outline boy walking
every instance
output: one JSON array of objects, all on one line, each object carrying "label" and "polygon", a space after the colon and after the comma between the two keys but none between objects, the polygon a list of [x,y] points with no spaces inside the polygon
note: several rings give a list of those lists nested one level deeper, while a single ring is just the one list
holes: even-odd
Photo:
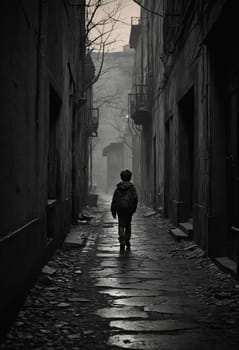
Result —
[{"label": "boy walking", "polygon": [[120,246],[120,250],[124,252],[125,244],[128,249],[130,248],[131,228],[131,222],[132,216],[136,210],[138,201],[137,193],[134,185],[130,182],[132,175],[130,170],[126,169],[120,173],[120,176],[122,181],[117,184],[117,188],[114,192],[112,200],[111,207],[112,216],[116,219],[116,213],[118,217],[118,229]]}]

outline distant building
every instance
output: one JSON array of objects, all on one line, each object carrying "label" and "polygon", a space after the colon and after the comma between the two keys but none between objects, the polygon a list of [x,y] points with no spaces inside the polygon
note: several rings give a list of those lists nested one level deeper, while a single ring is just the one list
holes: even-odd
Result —
[{"label": "distant building", "polygon": [[131,160],[128,155],[128,147],[122,142],[118,142],[120,143],[112,143],[105,148],[103,150],[103,156],[107,157],[107,162],[106,185],[106,192],[108,193],[112,193],[116,187],[116,185],[120,180],[120,172],[125,169],[130,169],[132,168],[132,164]]}]

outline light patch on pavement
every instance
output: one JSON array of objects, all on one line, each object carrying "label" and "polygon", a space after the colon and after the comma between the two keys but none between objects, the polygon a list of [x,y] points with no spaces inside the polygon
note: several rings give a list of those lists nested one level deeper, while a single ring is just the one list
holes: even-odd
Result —
[{"label": "light patch on pavement", "polygon": [[136,308],[129,307],[126,307],[122,308],[105,308],[97,310],[96,314],[101,317],[104,318],[111,318],[115,319],[126,318],[148,318],[148,314],[147,313]]},{"label": "light patch on pavement", "polygon": [[138,282],[140,280],[133,278],[123,278],[125,277],[118,278],[114,278],[108,277],[110,278],[100,278],[96,281],[95,286],[103,286],[108,287],[106,286],[112,287],[110,286],[116,287],[120,287],[121,284],[129,283],[129,284]]},{"label": "light patch on pavement", "polygon": [[144,310],[148,312],[166,313],[167,314],[184,314],[184,311],[182,306],[178,306],[173,304],[163,304],[165,303],[158,305],[150,305],[145,307]]},{"label": "light patch on pavement", "polygon": [[110,327],[114,328],[118,328],[126,331],[145,332],[169,332],[183,330],[196,328],[197,326],[191,322],[186,322],[179,320],[161,320],[151,321],[149,320],[145,321],[139,320],[141,321],[132,321],[119,320],[115,321],[111,321],[110,323]]},{"label": "light patch on pavement", "polygon": [[111,346],[115,346],[126,349],[145,350],[192,350],[196,350],[209,349],[209,345],[204,343],[201,336],[198,336],[198,341],[195,341],[195,333],[193,338],[191,334],[175,335],[169,335],[147,334],[142,335],[134,334],[120,334],[109,337],[108,344]]},{"label": "light patch on pavement", "polygon": [[114,305],[118,305],[135,306],[148,306],[154,304],[159,304],[167,301],[167,297],[160,297],[156,296],[158,297],[134,297],[118,299],[114,300]]},{"label": "light patch on pavement", "polygon": [[109,295],[115,297],[128,297],[139,296],[137,297],[146,296],[158,296],[159,292],[155,290],[146,290],[128,289],[109,289],[101,291],[100,292],[100,293]]}]

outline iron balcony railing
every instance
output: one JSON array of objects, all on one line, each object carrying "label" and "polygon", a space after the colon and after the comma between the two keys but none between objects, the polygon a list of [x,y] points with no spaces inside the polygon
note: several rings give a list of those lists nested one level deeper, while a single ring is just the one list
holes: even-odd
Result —
[{"label": "iron balcony railing", "polygon": [[129,96],[128,106],[129,110],[129,116],[133,119],[136,124],[142,124],[146,121],[145,118],[147,118],[150,110],[149,91],[148,87],[147,85],[137,84],[134,88],[134,93],[130,93]]},{"label": "iron balcony railing", "polygon": [[97,136],[97,132],[99,124],[99,108],[88,108],[88,117],[87,128],[88,136],[91,137],[95,137]]}]

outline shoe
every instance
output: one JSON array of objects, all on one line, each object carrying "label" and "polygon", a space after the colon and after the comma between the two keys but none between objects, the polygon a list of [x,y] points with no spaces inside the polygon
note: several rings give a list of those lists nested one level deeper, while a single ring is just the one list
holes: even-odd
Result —
[{"label": "shoe", "polygon": [[122,244],[121,242],[120,246],[120,250],[121,252],[124,251],[125,247],[125,244]]},{"label": "shoe", "polygon": [[126,248],[129,249],[130,249],[131,245],[130,242],[127,242],[126,244]]}]

